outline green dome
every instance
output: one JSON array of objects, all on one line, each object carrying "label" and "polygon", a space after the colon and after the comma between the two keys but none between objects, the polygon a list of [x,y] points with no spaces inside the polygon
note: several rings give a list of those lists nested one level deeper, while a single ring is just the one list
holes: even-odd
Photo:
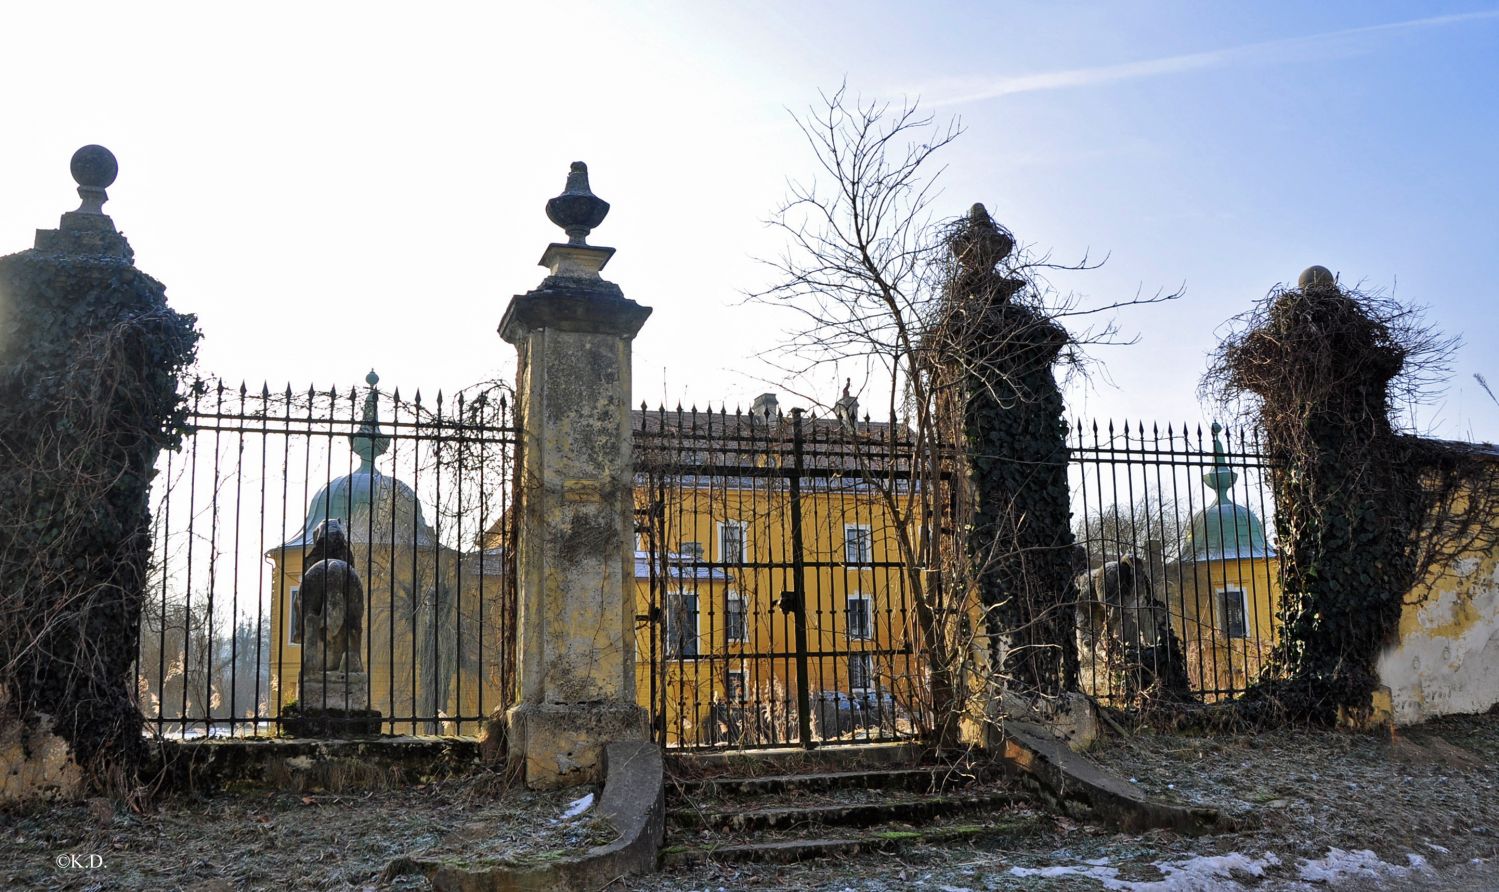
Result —
[{"label": "green dome", "polygon": [[1237,474],[1228,466],[1224,449],[1219,439],[1222,427],[1216,423],[1212,426],[1215,466],[1203,475],[1203,482],[1216,493],[1216,501],[1194,514],[1181,548],[1182,558],[1190,560],[1227,560],[1270,557],[1275,554],[1267,543],[1262,523],[1250,509],[1235,503],[1229,498],[1229,492],[1237,480]]},{"label": "green dome", "polygon": [[316,526],[326,519],[335,518],[341,521],[351,543],[372,543],[420,547],[434,545],[437,541],[424,517],[421,505],[411,487],[399,479],[382,474],[372,467],[362,467],[354,473],[334,479],[312,497],[302,529],[281,547],[288,548],[311,547]]},{"label": "green dome", "polygon": [[332,480],[311,499],[302,529],[281,548],[311,547],[315,530],[319,523],[332,518],[340,519],[351,543],[370,543],[419,547],[436,545],[436,538],[423,516],[422,508],[414,490],[401,480],[384,475],[374,468],[374,461],[389,448],[389,437],[381,432],[378,419],[378,376],[372,369],[365,379],[370,388],[364,404],[362,421],[357,431],[348,436],[351,451],[360,458],[360,467],[352,473]]}]

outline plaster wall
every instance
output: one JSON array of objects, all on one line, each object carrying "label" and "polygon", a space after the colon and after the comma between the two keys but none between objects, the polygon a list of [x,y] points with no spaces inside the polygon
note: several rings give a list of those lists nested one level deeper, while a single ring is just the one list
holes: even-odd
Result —
[{"label": "plaster wall", "polygon": [[1395,723],[1405,726],[1444,714],[1482,712],[1499,703],[1499,548],[1467,554],[1438,571],[1424,598],[1403,608],[1398,642],[1386,650],[1378,664],[1379,679],[1389,688]]}]

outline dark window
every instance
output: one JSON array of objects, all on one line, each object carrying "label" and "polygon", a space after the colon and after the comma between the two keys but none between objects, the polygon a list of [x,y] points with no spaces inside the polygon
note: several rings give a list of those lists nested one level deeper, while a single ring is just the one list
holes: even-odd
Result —
[{"label": "dark window", "polygon": [[731,593],[726,600],[725,621],[725,628],[726,640],[733,642],[747,641],[746,603],[741,596]]},{"label": "dark window", "polygon": [[290,613],[288,625],[288,642],[292,644],[301,645],[303,635],[302,608],[299,587],[294,585],[290,590]]},{"label": "dark window", "polygon": [[667,653],[675,657],[694,657],[698,655],[698,598],[696,594],[678,592],[669,596],[668,607],[665,613],[665,628]]},{"label": "dark window", "polygon": [[725,679],[726,701],[738,703],[745,701],[745,673],[741,671],[727,671]]},{"label": "dark window", "polygon": [[873,639],[873,618],[872,601],[869,597],[856,595],[848,597],[847,606],[847,637],[851,640]]},{"label": "dark window", "polygon": [[872,656],[868,654],[854,654],[849,656],[849,682],[851,691],[862,691],[872,688],[873,673],[872,668]]},{"label": "dark window", "polygon": [[739,521],[728,521],[719,525],[719,561],[724,564],[733,564],[742,563],[745,557],[744,538],[744,526]]},{"label": "dark window", "polygon": [[1222,600],[1222,614],[1225,633],[1232,638],[1248,638],[1248,628],[1244,593],[1240,590],[1224,590],[1219,593]]},{"label": "dark window", "polygon": [[860,525],[845,525],[845,559],[847,564],[864,565],[872,562],[872,531],[868,526]]}]

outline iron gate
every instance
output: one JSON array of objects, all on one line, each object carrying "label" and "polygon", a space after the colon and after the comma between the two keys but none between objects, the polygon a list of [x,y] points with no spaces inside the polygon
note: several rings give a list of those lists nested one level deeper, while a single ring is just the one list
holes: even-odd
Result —
[{"label": "iron gate", "polygon": [[892,425],[811,418],[802,414],[642,410],[633,419],[639,547],[636,559],[638,600],[637,679],[641,701],[650,709],[654,737],[664,745],[683,748],[803,746],[890,741],[920,736],[929,725],[930,704],[923,639],[914,608],[913,550],[930,546],[915,533],[919,490],[902,430]]},{"label": "iron gate", "polygon": [[188,432],[180,449],[162,454],[153,493],[154,574],[140,625],[136,678],[138,702],[149,731],[183,737],[276,733],[305,682],[299,584],[317,523],[335,517],[345,526],[366,598],[361,651],[369,688],[350,708],[379,713],[382,732],[477,734],[483,719],[513,696],[515,607],[511,497],[518,435],[509,388],[490,384],[429,400],[379,388],[373,371],[363,387],[293,392],[195,381],[189,397]]}]

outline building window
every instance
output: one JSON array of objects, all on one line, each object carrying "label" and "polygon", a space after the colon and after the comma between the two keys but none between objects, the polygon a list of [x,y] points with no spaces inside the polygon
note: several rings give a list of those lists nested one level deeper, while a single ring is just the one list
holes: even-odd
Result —
[{"label": "building window", "polygon": [[292,586],[290,590],[290,613],[288,624],[288,644],[301,645],[303,636],[302,609],[299,586]]},{"label": "building window", "polygon": [[692,561],[699,561],[703,560],[704,554],[702,543],[698,541],[688,541],[681,544],[679,552],[682,558]]},{"label": "building window", "polygon": [[742,670],[728,670],[725,676],[725,700],[732,703],[743,703],[746,698],[746,673]]},{"label": "building window", "polygon": [[1247,603],[1244,591],[1235,589],[1219,591],[1223,629],[1229,638],[1248,638]]},{"label": "building window", "polygon": [[851,693],[863,693],[869,691],[873,686],[872,654],[851,654],[849,658],[849,681]]},{"label": "building window", "polygon": [[718,525],[719,562],[725,564],[736,564],[743,563],[746,555],[745,540],[745,523],[738,521],[726,521]]},{"label": "building window", "polygon": [[665,620],[666,652],[669,656],[681,658],[698,657],[699,626],[698,596],[692,593],[676,592],[669,595],[667,609],[664,614]]},{"label": "building window", "polygon": [[873,608],[872,597],[856,594],[848,596],[846,609],[847,633],[848,640],[867,640],[874,638]]},{"label": "building window", "polygon": [[747,603],[741,595],[730,592],[726,599],[725,622],[725,637],[728,642],[744,642],[748,640],[747,627]]},{"label": "building window", "polygon": [[870,525],[858,524],[846,524],[845,529],[845,560],[848,565],[866,565],[872,563],[872,531]]}]

